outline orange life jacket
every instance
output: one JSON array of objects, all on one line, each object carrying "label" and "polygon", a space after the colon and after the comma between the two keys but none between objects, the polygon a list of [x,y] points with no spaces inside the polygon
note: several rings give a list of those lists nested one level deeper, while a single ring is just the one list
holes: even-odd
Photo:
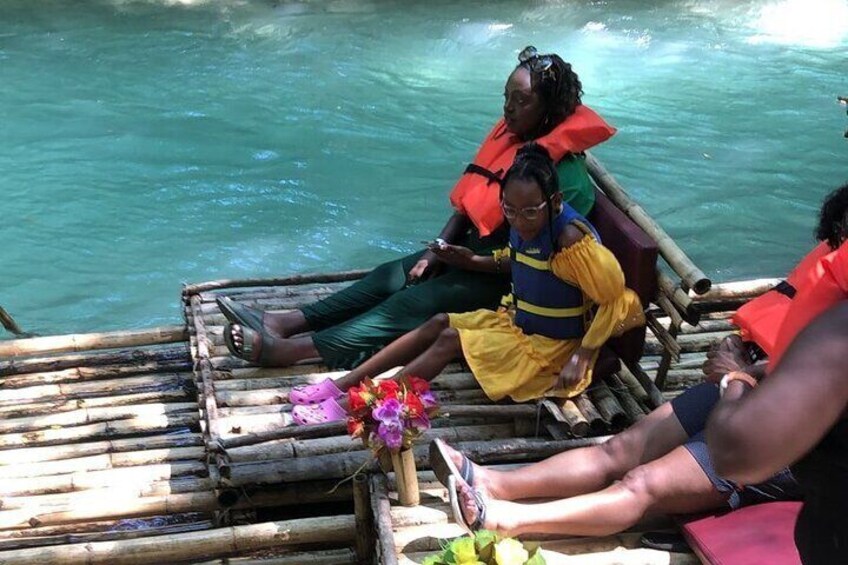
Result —
[{"label": "orange life jacket", "polygon": [[786,350],[798,334],[818,316],[835,304],[848,298],[848,242],[844,242],[840,247],[821,258],[815,264],[815,268],[805,274],[808,278],[804,287],[794,297],[778,332],[774,349],[769,359],[768,372],[776,367]]},{"label": "orange life jacket", "polygon": [[[500,181],[513,162],[517,151],[525,142],[507,130],[504,120],[500,119],[483,142],[473,162],[466,169],[452,191],[450,197],[451,203],[457,211],[469,217],[479,231],[481,236],[487,236],[500,226],[504,220],[499,201],[499,189]],[[579,105],[573,113],[549,133],[534,140],[547,150],[554,162],[558,162],[568,153],[580,153],[608,139],[617,131],[609,125],[596,113],[585,105]]]},{"label": "orange life jacket", "polygon": [[732,322],[741,329],[742,338],[746,341],[753,341],[769,356],[773,355],[778,333],[791,304],[793,296],[800,290],[815,282],[812,273],[816,273],[816,265],[820,259],[833,251],[826,243],[822,242],[809,253],[802,260],[787,276],[786,282],[750,301],[738,309],[732,318]]}]

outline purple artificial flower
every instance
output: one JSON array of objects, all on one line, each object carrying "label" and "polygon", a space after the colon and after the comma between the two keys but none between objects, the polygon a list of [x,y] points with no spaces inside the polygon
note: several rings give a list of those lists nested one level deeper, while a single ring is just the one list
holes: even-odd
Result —
[{"label": "purple artificial flower", "polygon": [[379,426],[377,430],[377,434],[384,444],[390,449],[398,449],[402,446],[403,432],[403,426],[398,419],[391,421],[383,421]]},{"label": "purple artificial flower", "polygon": [[373,410],[372,415],[375,420],[382,422],[393,422],[399,420],[402,408],[403,407],[400,401],[395,398],[391,398],[384,401],[383,403]]},{"label": "purple artificial flower", "polygon": [[431,408],[436,406],[437,402],[435,397],[432,392],[428,390],[419,394],[420,399],[425,408]]}]

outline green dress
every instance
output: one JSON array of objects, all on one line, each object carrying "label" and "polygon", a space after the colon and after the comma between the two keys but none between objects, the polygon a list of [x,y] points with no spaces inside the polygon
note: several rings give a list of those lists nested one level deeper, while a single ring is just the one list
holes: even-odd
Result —
[{"label": "green dress", "polygon": [[[510,275],[474,272],[445,266],[437,276],[409,285],[406,275],[426,251],[421,251],[377,267],[362,279],[325,299],[301,308],[310,328],[314,331],[313,342],[328,367],[335,369],[348,369],[356,366],[398,337],[418,327],[436,314],[466,312],[484,308],[495,309],[509,289]],[[567,156],[557,166],[563,198],[582,215],[588,214],[594,204],[594,190],[582,155]],[[483,239],[473,226],[456,244],[466,246],[477,254],[487,254],[506,245],[508,240],[508,225],[505,221],[500,228]]]}]

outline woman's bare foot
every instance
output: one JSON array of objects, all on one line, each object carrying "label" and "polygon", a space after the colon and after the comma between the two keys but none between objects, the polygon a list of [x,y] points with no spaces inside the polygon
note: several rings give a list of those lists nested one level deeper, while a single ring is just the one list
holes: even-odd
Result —
[{"label": "woman's bare foot", "polygon": [[[472,480],[474,488],[480,489],[486,493],[495,496],[501,496],[498,488],[496,479],[497,473],[476,464],[469,459],[465,458],[463,454],[446,444],[443,445],[448,456],[456,468],[461,471],[465,459],[472,467]],[[457,477],[457,480],[464,482],[461,477]]]},{"label": "woman's bare foot", "polygon": [[460,478],[458,478],[457,487],[457,493],[459,497],[460,510],[467,525],[473,525],[483,511],[484,517],[478,529],[484,529],[494,531],[502,535],[511,536],[515,534],[514,527],[510,518],[516,510],[513,503],[492,498],[484,489],[477,487],[471,487]]}]

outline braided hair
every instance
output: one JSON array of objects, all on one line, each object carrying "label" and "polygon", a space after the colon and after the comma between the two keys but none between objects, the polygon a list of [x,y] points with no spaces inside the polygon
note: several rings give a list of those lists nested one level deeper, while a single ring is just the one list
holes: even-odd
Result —
[{"label": "braided hair", "polygon": [[559,194],[559,179],[556,167],[547,150],[535,142],[528,142],[518,150],[514,162],[506,173],[500,185],[500,201],[504,201],[504,191],[507,184],[512,180],[533,181],[539,186],[548,205],[546,206],[552,249],[557,250],[559,246],[553,232],[554,211],[552,202],[555,195]]},{"label": "braided hair", "polygon": [[816,238],[820,241],[826,241],[833,250],[837,249],[848,237],[848,183],[842,186],[829,194],[825,199],[821,209],[819,221],[816,231]]},{"label": "braided hair", "polygon": [[[577,74],[573,70],[571,64],[566,62],[558,54],[546,54],[534,56],[518,64],[515,69],[524,68],[529,72],[531,79],[531,89],[538,94],[546,110],[540,129],[539,136],[547,134],[573,113],[581,103],[582,85]],[[544,70],[540,70],[534,61],[539,59],[551,61],[551,66]]]}]

